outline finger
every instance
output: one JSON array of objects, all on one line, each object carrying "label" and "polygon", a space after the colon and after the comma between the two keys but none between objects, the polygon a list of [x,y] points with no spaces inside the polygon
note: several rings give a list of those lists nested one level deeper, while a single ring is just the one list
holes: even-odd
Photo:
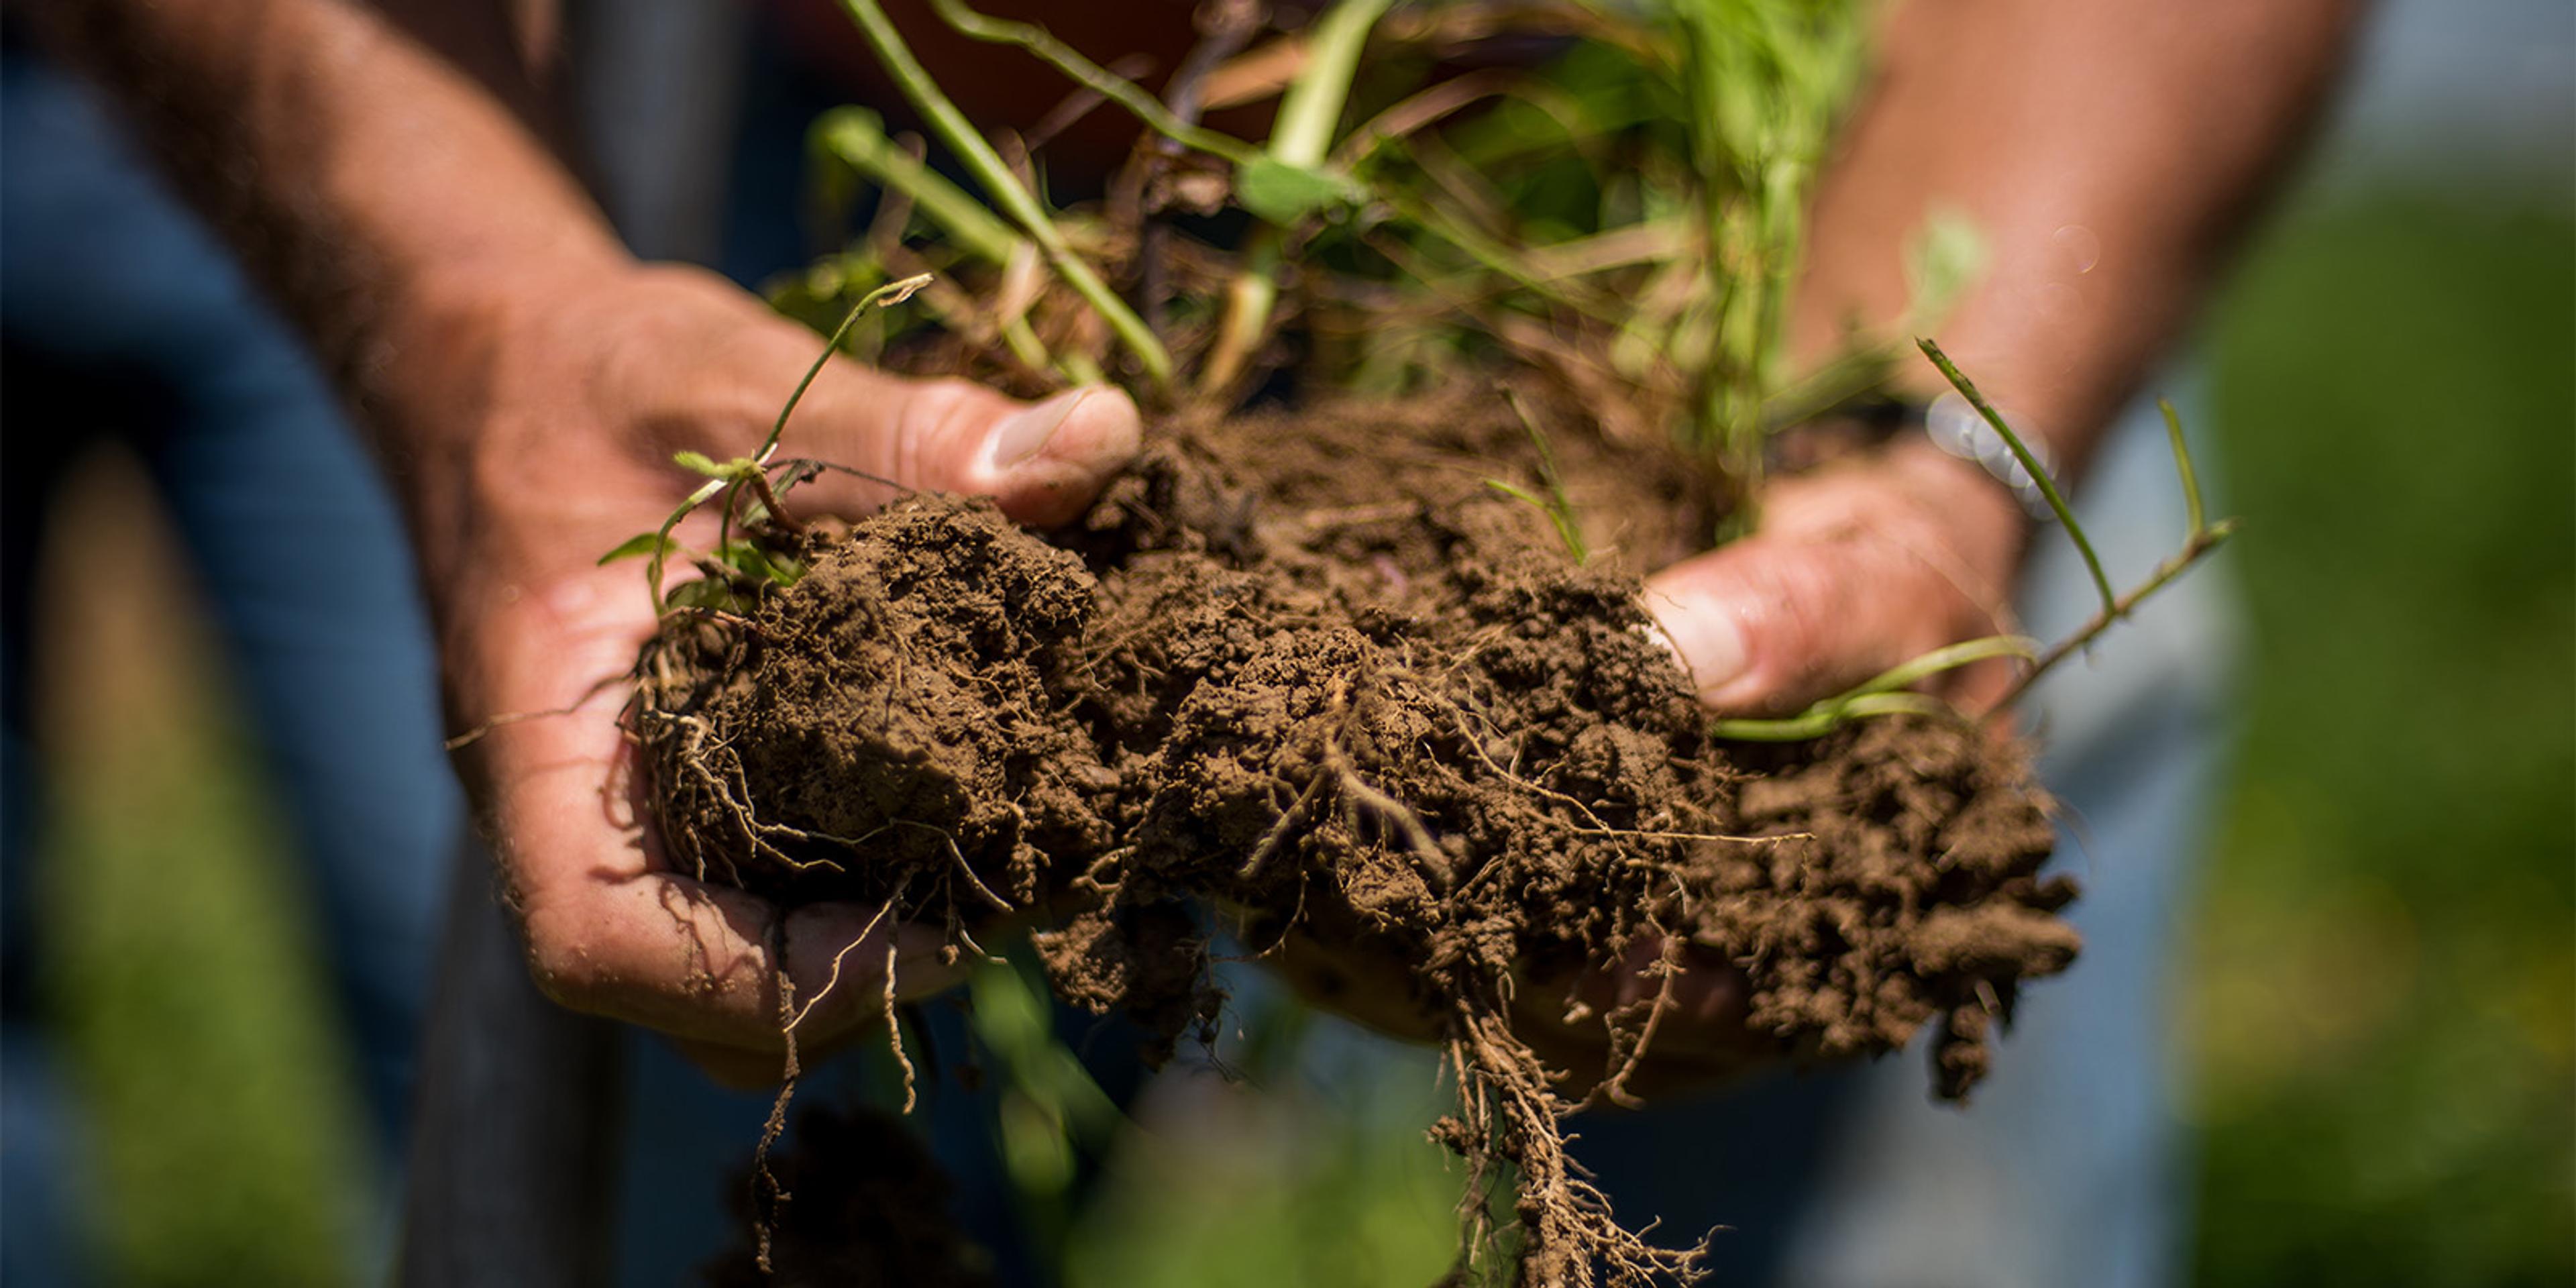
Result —
[{"label": "finger", "polygon": [[1704,1038],[1711,1033],[1731,1036],[1742,1027],[1747,1011],[1746,984],[1744,973],[1722,955],[1685,940],[1674,955],[1668,985],[1665,973],[1666,940],[1660,935],[1640,935],[1617,966],[1586,973],[1571,994],[1597,1014],[1662,998],[1666,1023],[1680,1024]]},{"label": "finger", "polygon": [[689,1039],[671,1038],[671,1046],[711,1081],[730,1091],[750,1091],[777,1087],[783,1080],[783,1057],[779,1054],[755,1052],[721,1044]]},{"label": "finger", "polygon": [[[887,936],[875,933],[854,941],[842,952],[822,953],[830,938],[808,939],[790,930],[791,980],[808,981],[815,977],[806,961],[837,959],[840,965],[825,969],[819,988],[798,987],[792,1025],[798,1071],[809,1071],[854,1045],[890,1041],[885,1021],[893,1006],[946,989],[962,978],[966,965],[942,965],[940,936],[924,927],[904,926],[893,931],[898,963],[890,1000],[884,966]],[[775,1086],[783,1080],[787,1068],[783,1042],[756,1049],[710,1040],[673,1037],[673,1047],[717,1084],[740,1091]]]},{"label": "finger", "polygon": [[2018,508],[1988,481],[1927,447],[1868,464],[1778,481],[1765,492],[1761,529],[1750,537],[1668,568],[1648,580],[1646,602],[1706,703],[1726,713],[1784,714],[1956,640],[2007,630],[2006,585],[2025,527]]},{"label": "finger", "polygon": [[[1113,386],[1082,386],[1030,404],[962,379],[913,380],[836,357],[822,367],[795,407],[781,440],[782,453],[842,465],[908,488],[993,496],[1014,519],[1044,527],[1078,517],[1101,486],[1133,460],[1141,440],[1141,419],[1133,400]],[[746,453],[755,450],[814,360],[817,342],[811,335],[758,310],[730,287],[690,277],[664,281],[691,302],[700,326],[652,328],[619,349],[607,395],[626,400],[632,422],[651,427],[663,455],[682,450]],[[825,508],[857,514],[884,504],[896,491],[837,473],[818,480],[809,493]]]},{"label": "finger", "polygon": [[[1013,518],[1043,526],[1076,518],[1100,486],[1134,458],[1142,434],[1137,408],[1123,392],[1106,386],[1084,386],[1031,405],[962,380],[910,380],[836,356],[822,368],[795,407],[780,450],[865,471],[905,487],[994,496]],[[818,338],[774,315],[738,288],[702,271],[659,266],[642,272],[643,302],[623,317],[617,341],[593,379],[595,398],[623,407],[619,421],[649,428],[664,459],[679,450],[741,455],[756,449],[815,360]],[[813,493],[825,506],[857,514],[891,499],[889,490],[836,475]]]},{"label": "finger", "polygon": [[1082,386],[1034,403],[1023,403],[966,381],[911,382],[869,372],[850,363],[816,407],[809,423],[817,451],[837,450],[858,467],[915,488],[995,497],[1007,515],[1038,527],[1060,524],[1077,517],[1106,482],[1133,461],[1142,438],[1138,408],[1123,391],[1104,385]]},{"label": "finger", "polygon": [[772,1078],[791,1023],[801,1051],[818,1056],[852,1032],[873,1027],[885,1015],[889,961],[898,1002],[926,995],[954,982],[956,969],[943,964],[940,936],[925,927],[885,923],[879,911],[845,903],[798,908],[787,917],[786,960],[790,992],[782,994],[771,944],[776,908],[741,891],[656,872],[614,876],[595,872],[576,882],[547,884],[541,872],[521,903],[531,968],[542,991],[565,1007],[647,1026],[676,1037],[767,1055]]}]

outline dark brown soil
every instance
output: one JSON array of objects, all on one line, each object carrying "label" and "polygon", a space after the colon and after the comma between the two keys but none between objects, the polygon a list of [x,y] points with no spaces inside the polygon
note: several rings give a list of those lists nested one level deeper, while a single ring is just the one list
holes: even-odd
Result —
[{"label": "dark brown soil", "polygon": [[[1909,718],[1868,721],[1806,745],[1721,744],[1639,602],[1640,576],[1706,532],[1687,470],[1565,429],[1555,443],[1594,557],[1578,566],[1538,509],[1487,484],[1539,485],[1528,434],[1498,395],[1485,390],[1395,404],[1350,402],[1173,427],[1074,529],[1041,540],[974,500],[920,495],[807,548],[810,575],[759,603],[748,628],[690,623],[656,644],[637,714],[673,855],[696,871],[786,900],[850,899],[968,930],[1007,912],[1040,911],[1036,941],[1061,996],[1095,1009],[1127,1008],[1171,1043],[1213,1019],[1219,1003],[1192,908],[1215,910],[1258,952],[1284,947],[1377,1001],[1378,1018],[1442,1042],[1461,1077],[1462,1112],[1435,1132],[1474,1164],[1513,1169],[1525,1283],[1621,1283],[1688,1271],[1693,1253],[1654,1247],[1623,1231],[1562,1151],[1558,1117],[1591,1095],[1624,1100],[1630,1078],[1689,1035],[1660,1034],[1653,1001],[1567,1010],[1564,983],[1617,961],[1731,972],[1745,1025],[1733,1057],[1835,1058],[1888,1052],[1934,1023],[1938,1090],[1961,1097],[1986,1069],[1992,1025],[2009,1015],[2018,981],[2064,968],[2077,939],[2055,916],[2073,886],[2036,875],[2053,838],[2018,752],[1967,728]],[[1543,1063],[1527,1013],[1559,1016],[1545,1049],[1589,1053]]]}]

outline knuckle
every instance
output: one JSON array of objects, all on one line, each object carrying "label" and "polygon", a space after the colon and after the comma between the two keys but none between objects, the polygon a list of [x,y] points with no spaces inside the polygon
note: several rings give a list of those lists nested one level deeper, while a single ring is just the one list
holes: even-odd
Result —
[{"label": "knuckle", "polygon": [[1838,666],[1834,655],[1838,626],[1850,620],[1847,597],[1838,565],[1825,546],[1798,545],[1782,548],[1750,570],[1759,607],[1747,629],[1748,671],[1767,677],[1780,687],[1802,688],[1818,681]]},{"label": "knuckle", "polygon": [[601,1012],[607,981],[599,950],[582,929],[579,919],[551,915],[545,910],[531,908],[523,917],[527,967],[538,990],[556,1005],[587,1013]]},{"label": "knuckle", "polygon": [[931,489],[973,491],[976,480],[976,454],[994,418],[992,401],[999,396],[967,380],[947,378],[899,385],[894,395],[904,400],[899,413],[891,419],[884,468],[887,477],[907,486]]}]

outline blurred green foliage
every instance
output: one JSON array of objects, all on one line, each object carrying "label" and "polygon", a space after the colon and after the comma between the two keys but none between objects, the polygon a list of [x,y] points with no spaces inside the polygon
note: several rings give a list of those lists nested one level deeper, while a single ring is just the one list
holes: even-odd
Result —
[{"label": "blurred green foliage", "polygon": [[1072,1233],[1063,1268],[1067,1288],[1277,1288],[1330,1284],[1348,1288],[1418,1288],[1438,1281],[1454,1262],[1463,1167],[1424,1136],[1424,1126],[1454,1107],[1452,1095],[1428,1077],[1364,1083],[1335,1100],[1295,1076],[1234,1085],[1213,1071],[1196,1071],[1157,1085],[1144,1129],[1124,1132],[1095,1201]]},{"label": "blurred green foliage", "polygon": [[73,1156],[64,1183],[88,1190],[91,1240],[108,1283],[154,1288],[257,1284],[285,1288],[352,1283],[378,1188],[346,1040],[338,1030],[290,838],[183,586],[135,464],[117,456],[69,508],[74,524],[111,535],[82,544],[79,587],[59,585],[46,717],[50,786],[34,894],[42,927],[39,992],[58,1029],[61,1079],[86,1114],[86,1149]]},{"label": "blurred green foliage", "polygon": [[2397,192],[2347,195],[2290,212],[2272,228],[2217,316],[2216,441],[2247,537],[2234,548],[2252,627],[2241,756],[2201,914],[2193,973],[2202,1149],[2198,1273],[2206,1284],[2565,1285],[2576,1275],[2576,1068],[2569,1059],[2576,967],[2576,832],[2570,832],[2576,752],[2576,220],[2554,202]]}]

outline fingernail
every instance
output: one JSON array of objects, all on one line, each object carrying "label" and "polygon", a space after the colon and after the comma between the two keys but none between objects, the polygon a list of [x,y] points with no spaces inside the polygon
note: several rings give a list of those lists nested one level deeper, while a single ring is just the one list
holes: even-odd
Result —
[{"label": "fingernail", "polygon": [[1723,602],[1702,598],[1686,598],[1649,594],[1649,606],[1659,626],[1658,636],[1674,653],[1702,696],[1714,692],[1743,673],[1749,660],[1745,634],[1736,614]]},{"label": "fingernail", "polygon": [[997,469],[1008,469],[1038,457],[1080,403],[1096,391],[1092,386],[1065,391],[1009,416],[996,426],[991,441],[991,460]]}]

